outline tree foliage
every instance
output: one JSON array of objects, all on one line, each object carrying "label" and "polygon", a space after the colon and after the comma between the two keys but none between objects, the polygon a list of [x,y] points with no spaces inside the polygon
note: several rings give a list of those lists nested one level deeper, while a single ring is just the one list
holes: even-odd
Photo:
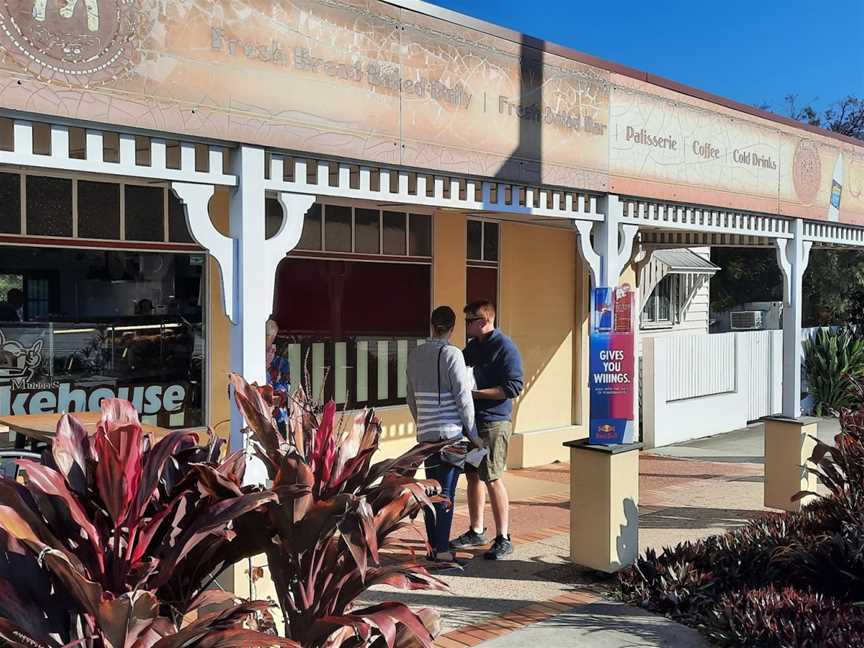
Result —
[{"label": "tree foliage", "polygon": [[[864,325],[864,253],[853,250],[813,250],[804,280],[803,325],[810,326],[849,323]],[[777,264],[775,251],[771,249],[724,248],[712,250],[712,260],[722,268],[711,282],[711,307],[713,312],[722,312],[747,302],[780,300],[782,292],[782,275]],[[864,141],[864,98],[850,95],[819,111],[810,103],[802,104],[798,95],[790,94],[785,97],[785,111],[788,116],[804,123]],[[770,111],[771,106],[762,106]]]},{"label": "tree foliage", "polygon": [[786,95],[785,99],[788,116],[804,123],[864,141],[864,99],[850,95],[830,105],[820,113],[809,104],[800,107],[798,95]]}]

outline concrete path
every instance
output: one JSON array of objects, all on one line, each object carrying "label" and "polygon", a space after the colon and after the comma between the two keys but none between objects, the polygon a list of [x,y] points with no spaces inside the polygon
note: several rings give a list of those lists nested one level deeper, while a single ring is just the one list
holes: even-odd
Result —
[{"label": "concrete path", "polygon": [[[764,460],[764,424],[755,423],[747,427],[726,433],[648,450],[651,454],[682,458],[694,458],[709,462],[762,464]],[[822,419],[818,426],[818,438],[827,443],[832,443],[834,436],[840,432],[839,422],[835,419]]]},{"label": "concrete path", "polygon": [[[612,595],[615,580],[569,563],[569,466],[563,462],[504,474],[511,498],[511,535],[516,549],[511,560],[496,562],[484,561],[479,551],[458,554],[466,563],[462,571],[441,574],[450,592],[400,592],[382,587],[366,594],[364,602],[403,601],[414,607],[432,607],[441,613],[443,628],[435,646],[442,648],[525,646],[537,641],[550,648],[561,646],[634,646],[699,647],[708,645],[697,632],[660,617],[614,602]],[[661,552],[664,547],[714,534],[742,525],[763,511],[761,430],[750,429],[679,446],[640,454],[640,552],[649,547]],[[401,547],[390,552],[389,560],[423,559],[422,525],[418,522],[413,531],[403,531]],[[460,534],[468,525],[463,479],[457,496],[452,535]],[[486,518],[490,537],[494,532],[491,511],[487,507]],[[823,433],[831,436],[830,424]]]},{"label": "concrete path", "polygon": [[530,646],[581,648],[660,648],[698,648],[710,645],[697,631],[636,608],[613,602],[601,602],[575,607],[570,611],[483,643],[483,648],[523,648]]}]

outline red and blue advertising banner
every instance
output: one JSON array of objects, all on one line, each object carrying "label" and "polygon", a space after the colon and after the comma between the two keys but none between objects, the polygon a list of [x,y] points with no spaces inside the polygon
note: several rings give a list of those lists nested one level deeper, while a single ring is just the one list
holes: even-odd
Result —
[{"label": "red and blue advertising banner", "polygon": [[634,381],[635,351],[634,294],[628,284],[613,288],[605,287],[595,288],[593,292],[590,344],[590,420],[589,443],[608,445],[635,442],[634,413]]}]

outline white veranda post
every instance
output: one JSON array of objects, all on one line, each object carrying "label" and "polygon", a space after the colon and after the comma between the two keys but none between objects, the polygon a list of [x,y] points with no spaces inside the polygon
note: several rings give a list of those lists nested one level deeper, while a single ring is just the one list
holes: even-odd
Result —
[{"label": "white veranda post", "polygon": [[802,330],[803,281],[803,276],[808,264],[812,242],[804,240],[804,220],[795,218],[792,227],[793,238],[776,240],[778,260],[784,279],[783,303],[783,383],[782,412],[784,416],[798,419],[801,414]]},{"label": "white veranda post", "polygon": [[[208,204],[214,190],[212,186],[187,183],[172,183],[173,192],[185,203],[187,222],[193,238],[215,258],[221,269],[225,312],[232,324],[230,342],[230,369],[248,380],[264,384],[266,380],[266,321],[272,310],[276,267],[285,255],[297,245],[301,236],[304,216],[314,202],[315,196],[283,192],[276,194],[284,213],[282,225],[270,240],[265,237],[265,153],[261,148],[242,146],[233,155],[234,169],[238,184],[231,197],[229,209],[230,236],[225,236],[216,230],[209,216]],[[231,449],[243,448],[243,419],[232,402]]]},{"label": "white veranda post", "polygon": [[[600,222],[594,222],[583,220],[575,220],[574,225],[578,232],[578,241],[580,252],[589,268],[592,281],[591,287],[614,287],[618,285],[621,273],[632,258],[633,245],[639,230],[638,224],[622,223],[623,205],[617,195],[609,194],[603,200],[605,209],[604,220]],[[638,312],[633,312],[634,322],[634,355],[638,347]],[[634,378],[634,411],[638,411],[638,371]],[[638,436],[638,416],[636,416],[633,425],[634,434]]]}]

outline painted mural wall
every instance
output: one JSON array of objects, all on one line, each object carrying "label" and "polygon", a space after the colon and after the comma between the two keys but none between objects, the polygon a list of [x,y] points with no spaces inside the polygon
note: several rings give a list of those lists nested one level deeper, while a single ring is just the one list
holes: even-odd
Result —
[{"label": "painted mural wall", "polygon": [[864,148],[734,111],[519,43],[374,0],[170,0],[0,0],[0,107],[29,112],[442,171],[600,191],[610,191],[821,219],[864,223]]}]

